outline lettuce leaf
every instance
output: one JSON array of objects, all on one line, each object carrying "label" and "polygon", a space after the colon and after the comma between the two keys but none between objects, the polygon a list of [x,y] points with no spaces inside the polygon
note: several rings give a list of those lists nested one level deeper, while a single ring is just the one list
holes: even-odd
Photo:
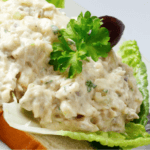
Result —
[{"label": "lettuce leaf", "polygon": [[58,131],[58,134],[65,136],[68,136],[73,139],[80,140],[85,140],[90,142],[95,141],[99,142],[103,145],[109,146],[110,147],[119,146],[122,148],[126,149],[133,148],[141,146],[150,144],[150,134],[148,134],[145,130],[144,126],[139,124],[131,123],[131,122],[127,124],[125,129],[125,133],[107,132],[100,131],[93,133],[76,132],[66,131]]},{"label": "lettuce leaf", "polygon": [[102,145],[112,147],[118,147],[118,146],[123,149],[128,149],[135,148],[141,146],[150,144],[150,134],[147,133],[144,126],[146,125],[148,120],[147,116],[149,112],[149,99],[148,101],[149,94],[147,88],[148,84],[147,75],[147,71],[146,67],[144,63],[141,59],[141,55],[138,47],[136,41],[127,41],[123,43],[118,52],[118,56],[119,54],[122,58],[122,61],[132,67],[134,71],[134,75],[136,79],[138,87],[143,96],[143,102],[141,106],[141,111],[139,114],[140,119],[134,121],[127,124],[126,123],[125,131],[124,133],[108,132],[103,132],[101,131],[93,133],[76,132],[66,131],[58,131],[59,134],[63,136],[68,136],[73,139],[80,140],[85,140],[91,142],[95,141],[100,143],[101,144],[98,148],[102,148],[103,149]]},{"label": "lettuce leaf", "polygon": [[136,78],[137,84],[138,87],[143,96],[143,102],[141,106],[141,109],[139,115],[140,118],[136,120],[134,120],[135,123],[139,123],[145,126],[146,125],[148,121],[147,117],[149,113],[149,92],[147,88],[148,84],[147,75],[147,71],[146,66],[143,61],[142,63],[141,56],[141,54],[140,54],[138,46],[136,41],[125,41],[120,48],[119,52],[118,50],[118,55],[122,57],[122,61],[127,64],[131,67],[133,68],[134,72],[134,77]]},{"label": "lettuce leaf", "polygon": [[65,1],[63,0],[45,0],[48,2],[53,4],[57,7],[60,8],[64,8],[64,5]]}]

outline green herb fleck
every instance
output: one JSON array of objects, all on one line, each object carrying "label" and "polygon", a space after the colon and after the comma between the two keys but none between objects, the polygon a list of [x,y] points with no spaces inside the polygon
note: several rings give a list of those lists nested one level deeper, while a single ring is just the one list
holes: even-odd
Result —
[{"label": "green herb fleck", "polygon": [[93,88],[96,88],[98,86],[94,84],[93,83]]},{"label": "green herb fleck", "polygon": [[3,2],[6,2],[8,0],[3,0]]},{"label": "green herb fleck", "polygon": [[57,33],[58,35],[59,29],[57,26],[53,25],[51,27],[53,32],[56,36]]},{"label": "green herb fleck", "polygon": [[31,46],[35,46],[35,43],[32,43]]},{"label": "green herb fleck", "polygon": [[86,81],[87,91],[90,92],[91,92],[92,88],[96,88],[98,86],[94,84],[93,84],[91,80],[87,80],[89,81]]},{"label": "green herb fleck", "polygon": [[66,86],[64,86],[64,89],[66,93]]},{"label": "green herb fleck", "polygon": [[[73,78],[76,74],[80,74],[82,71],[82,60],[87,60],[87,57],[91,57],[95,62],[98,61],[99,57],[104,57],[104,58],[108,56],[108,52],[111,50],[111,46],[109,41],[110,39],[109,35],[109,31],[106,28],[102,27],[101,28],[102,22],[98,17],[93,16],[92,17],[90,12],[88,10],[83,16],[83,12],[78,16],[77,20],[73,19],[72,18],[68,24],[66,29],[61,29],[59,30],[57,26],[52,26],[52,27],[54,34],[57,34],[59,42],[55,42],[52,44],[53,48],[53,52],[50,55],[50,60],[49,64],[54,66],[54,70],[57,71],[64,72],[69,68],[68,78]],[[76,46],[76,50],[71,49],[69,44],[68,44],[67,40],[70,40],[74,42]],[[88,33],[91,32],[90,34]]]},{"label": "green herb fleck", "polygon": [[34,84],[31,84],[31,87],[34,87]]},{"label": "green herb fleck", "polygon": [[15,98],[15,95],[13,91],[12,93],[12,97]]},{"label": "green herb fleck", "polygon": [[17,102],[17,99],[13,91],[12,93],[12,97],[15,102]]},{"label": "green herb fleck", "polygon": [[4,30],[5,33],[10,32],[9,30],[5,29]]},{"label": "green herb fleck", "polygon": [[129,87],[131,91],[134,91],[132,87]]},{"label": "green herb fleck", "polygon": [[44,84],[48,84],[54,81],[52,80],[49,81]]},{"label": "green herb fleck", "polygon": [[103,92],[108,93],[108,90],[104,89]]},{"label": "green herb fleck", "polygon": [[17,12],[13,15],[13,19],[21,20],[23,16],[18,12]]},{"label": "green herb fleck", "polygon": [[44,71],[46,71],[46,68],[43,68]]}]

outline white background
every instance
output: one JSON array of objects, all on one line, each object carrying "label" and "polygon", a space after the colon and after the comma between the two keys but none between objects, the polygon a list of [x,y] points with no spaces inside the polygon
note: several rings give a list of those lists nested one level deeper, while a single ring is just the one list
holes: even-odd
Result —
[{"label": "white background", "polygon": [[141,53],[149,60],[150,60],[150,0],[73,0],[88,10],[93,14],[99,16],[108,15],[116,17],[124,22],[124,23],[126,27],[123,37],[127,40],[135,40],[137,41],[140,48]]}]

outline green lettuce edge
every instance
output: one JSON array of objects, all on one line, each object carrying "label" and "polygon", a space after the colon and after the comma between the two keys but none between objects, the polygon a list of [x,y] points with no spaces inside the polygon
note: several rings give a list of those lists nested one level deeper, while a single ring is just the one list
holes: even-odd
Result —
[{"label": "green lettuce edge", "polygon": [[66,7],[65,6],[65,0],[45,0],[49,3],[51,3],[55,5],[55,7],[62,8]]},{"label": "green lettuce edge", "polygon": [[94,142],[98,142],[102,145],[100,147],[104,145],[109,147],[107,148],[118,147],[118,146],[122,149],[130,149],[135,148],[141,146],[150,144],[150,134],[147,133],[144,126],[147,124],[148,118],[147,120],[147,116],[149,113],[149,93],[147,89],[148,84],[147,75],[147,71],[146,66],[143,61],[142,63],[141,55],[139,51],[139,48],[136,41],[125,41],[121,46],[118,52],[118,55],[122,57],[122,61],[127,64],[131,67],[132,67],[134,71],[134,75],[136,79],[138,87],[143,96],[143,102],[141,106],[141,111],[139,114],[140,119],[134,120],[133,122],[127,123],[125,129],[125,133],[107,132],[100,131],[93,133],[76,132],[66,131],[58,131],[58,134],[63,136],[67,136],[73,139],[78,140],[85,140],[91,142],[96,141]]},{"label": "green lettuce edge", "polygon": [[118,52],[117,52],[120,57],[121,55],[122,61],[123,63],[127,64],[131,67],[133,68],[134,74],[135,79],[136,77],[137,85],[138,87],[143,96],[143,102],[141,106],[139,115],[139,119],[133,121],[136,123],[138,123],[144,126],[146,125],[148,121],[147,117],[149,113],[149,92],[147,88],[148,84],[147,75],[147,71],[146,66],[144,62],[142,62],[141,54],[140,53],[139,48],[136,41],[125,41],[121,46]]},{"label": "green lettuce edge", "polygon": [[67,136],[73,139],[78,140],[85,140],[91,142],[93,141],[100,142],[102,145],[110,147],[116,147],[118,146],[124,149],[128,149],[135,148],[141,146],[150,144],[150,134],[148,134],[145,130],[144,126],[139,124],[131,123],[131,122],[126,125],[125,133],[110,132],[106,132],[100,131],[93,133],[76,132],[66,131],[58,131],[59,136],[60,135]]}]

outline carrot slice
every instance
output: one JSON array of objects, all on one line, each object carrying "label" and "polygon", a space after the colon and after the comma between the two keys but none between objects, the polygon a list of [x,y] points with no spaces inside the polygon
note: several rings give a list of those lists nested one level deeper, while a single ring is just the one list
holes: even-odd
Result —
[{"label": "carrot slice", "polygon": [[43,149],[46,150],[47,148],[43,146],[40,142],[35,139],[34,137],[27,133],[22,131],[20,131],[9,126],[3,117],[3,111],[0,110],[0,140],[4,142],[6,144],[12,149],[41,149],[39,150]]}]

